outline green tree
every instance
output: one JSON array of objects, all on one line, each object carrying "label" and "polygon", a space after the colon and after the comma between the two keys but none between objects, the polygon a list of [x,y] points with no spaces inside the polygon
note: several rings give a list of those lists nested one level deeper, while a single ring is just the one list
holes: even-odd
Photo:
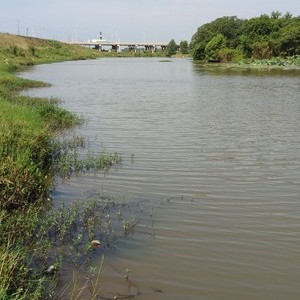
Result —
[{"label": "green tree", "polygon": [[225,37],[228,44],[227,46],[231,48],[237,47],[239,43],[239,37],[242,31],[241,31],[244,21],[244,20],[239,19],[235,16],[226,17],[219,18],[210,23],[207,23],[198,28],[197,32],[193,35],[190,46],[192,54],[194,59],[201,60],[205,59],[205,49],[206,45],[212,38],[218,34],[222,34]]},{"label": "green tree", "polygon": [[281,29],[280,34],[279,43],[280,41],[280,54],[283,56],[287,56],[300,55],[300,17],[293,19],[292,18],[286,26]]},{"label": "green tree", "polygon": [[181,53],[184,54],[188,54],[189,50],[188,47],[189,49],[188,41],[184,41],[186,40],[182,41],[181,41],[179,46],[180,50]]},{"label": "green tree", "polygon": [[210,40],[207,44],[205,48],[206,59],[208,60],[215,61],[219,61],[219,51],[226,46],[226,39],[222,34],[218,34]]},{"label": "green tree", "polygon": [[269,15],[266,14],[246,20],[242,20],[235,17],[225,17],[219,18],[198,28],[191,40],[190,47],[191,52],[195,60],[216,60],[225,61],[238,60],[241,58],[269,58],[279,56],[291,56],[300,54],[300,17],[293,17],[291,13],[287,13],[284,15],[278,11],[274,11]]},{"label": "green tree", "polygon": [[252,57],[256,59],[268,59],[272,57],[272,50],[271,50],[268,42],[264,41],[260,42],[255,42],[252,46]]},{"label": "green tree", "polygon": [[218,55],[220,62],[235,62],[237,63],[243,60],[244,56],[243,57],[243,52],[239,49],[233,49],[226,47],[221,49],[220,48]]},{"label": "green tree", "polygon": [[271,16],[271,18],[275,19],[279,19],[282,14],[278,11],[272,11]]},{"label": "green tree", "polygon": [[292,19],[293,16],[292,13],[288,12],[286,12],[284,16],[284,19]]},{"label": "green tree", "polygon": [[174,39],[173,39],[168,43],[167,52],[168,56],[172,56],[172,55],[176,54],[178,47]]},{"label": "green tree", "polygon": [[244,34],[249,36],[252,40],[252,42],[260,41],[271,34],[275,29],[274,26],[274,18],[272,21],[269,16],[265,15],[263,15],[257,18],[252,18],[246,21],[244,25],[242,30]]}]

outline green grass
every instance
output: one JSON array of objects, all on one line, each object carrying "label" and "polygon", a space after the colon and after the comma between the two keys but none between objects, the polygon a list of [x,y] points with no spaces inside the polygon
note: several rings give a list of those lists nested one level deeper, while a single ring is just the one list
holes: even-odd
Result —
[{"label": "green grass", "polygon": [[[33,235],[39,222],[40,211],[36,208],[32,207],[23,212],[19,211],[8,212],[7,210],[0,210],[0,221],[1,225],[0,230],[1,237],[0,250],[0,275],[1,279],[0,286],[0,299],[43,299],[45,296],[45,290],[47,281],[51,286],[51,280],[40,270],[35,273],[31,267],[34,256],[38,253],[45,253],[45,244],[40,242],[38,238],[33,238]],[[50,289],[48,284],[48,291]]]},{"label": "green grass", "polygon": [[[18,94],[21,89],[48,86],[46,83],[23,79],[16,76],[15,72],[37,63],[67,60],[92,58],[96,57],[95,51],[63,44],[56,41],[28,38],[17,36],[0,34],[0,237],[0,300],[17,299],[46,299],[51,298],[55,285],[56,274],[48,274],[46,271],[50,264],[60,265],[60,255],[53,255],[53,244],[61,241],[58,236],[62,237],[65,229],[70,232],[75,210],[64,209],[63,217],[59,218],[60,211],[52,211],[48,200],[49,192],[53,185],[54,172],[62,173],[61,168],[69,169],[74,165],[83,166],[98,169],[107,169],[114,164],[120,162],[117,154],[112,155],[102,154],[89,157],[82,161],[71,156],[69,150],[74,153],[71,147],[67,151],[63,145],[55,140],[56,136],[64,130],[80,123],[80,118],[58,106],[59,101],[55,99],[46,99],[25,97]],[[67,166],[59,163],[64,159],[72,163]],[[89,221],[93,228],[100,228]],[[53,240],[53,233],[48,232],[52,228],[55,232]],[[92,229],[85,228],[92,234]],[[48,261],[51,256],[53,261]]]},{"label": "green grass", "polygon": [[[51,184],[52,154],[53,149],[52,144],[52,140],[55,134],[64,129],[72,127],[80,122],[79,118],[57,106],[52,101],[18,96],[15,92],[21,89],[23,83],[23,87],[34,86],[34,82],[26,80],[19,79],[8,73],[0,78],[0,157],[0,207],[7,209],[22,207],[28,203],[36,201],[45,197]],[[43,85],[37,81],[37,86]]]}]

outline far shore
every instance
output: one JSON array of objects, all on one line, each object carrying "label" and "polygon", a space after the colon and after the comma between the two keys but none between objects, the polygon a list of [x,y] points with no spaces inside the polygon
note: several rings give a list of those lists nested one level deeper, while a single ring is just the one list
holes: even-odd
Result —
[{"label": "far shore", "polygon": [[261,63],[262,64],[254,63],[245,63],[243,62],[239,63],[235,63],[227,62],[229,63],[221,62],[214,63],[210,62],[207,62],[195,61],[195,63],[204,68],[208,68],[212,69],[214,68],[219,69],[240,70],[261,70],[265,71],[272,70],[284,70],[289,71],[296,70],[300,70],[300,66],[298,65],[293,64],[279,65],[273,65]]}]

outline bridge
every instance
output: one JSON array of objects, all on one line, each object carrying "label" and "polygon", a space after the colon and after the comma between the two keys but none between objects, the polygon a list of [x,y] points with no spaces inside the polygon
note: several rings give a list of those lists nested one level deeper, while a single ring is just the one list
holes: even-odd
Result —
[{"label": "bridge", "polygon": [[90,40],[86,42],[68,42],[68,44],[77,45],[88,47],[90,48],[91,47],[100,51],[104,51],[104,47],[111,47],[112,52],[113,51],[120,51],[121,47],[128,47],[129,51],[137,51],[138,48],[141,47],[145,48],[146,51],[151,51],[153,52],[157,50],[157,49],[166,50],[168,46],[168,43],[148,42],[111,42],[104,40],[99,39],[101,40]]}]

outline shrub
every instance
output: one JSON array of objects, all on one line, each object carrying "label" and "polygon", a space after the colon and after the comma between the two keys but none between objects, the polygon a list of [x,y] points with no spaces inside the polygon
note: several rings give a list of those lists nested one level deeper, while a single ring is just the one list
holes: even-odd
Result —
[{"label": "shrub", "polygon": [[265,42],[257,42],[253,44],[252,43],[251,49],[252,47],[252,57],[255,59],[267,59],[272,57],[272,50],[270,47],[268,42],[264,41]]},{"label": "shrub", "polygon": [[210,61],[218,61],[219,59],[219,51],[226,46],[226,41],[225,37],[221,34],[218,34],[212,38],[207,44],[205,47],[205,51],[206,59]]},{"label": "shrub", "polygon": [[243,60],[243,54],[241,50],[235,49],[225,48],[223,48],[219,50],[218,56],[220,61],[223,62],[238,62],[242,60]]}]

